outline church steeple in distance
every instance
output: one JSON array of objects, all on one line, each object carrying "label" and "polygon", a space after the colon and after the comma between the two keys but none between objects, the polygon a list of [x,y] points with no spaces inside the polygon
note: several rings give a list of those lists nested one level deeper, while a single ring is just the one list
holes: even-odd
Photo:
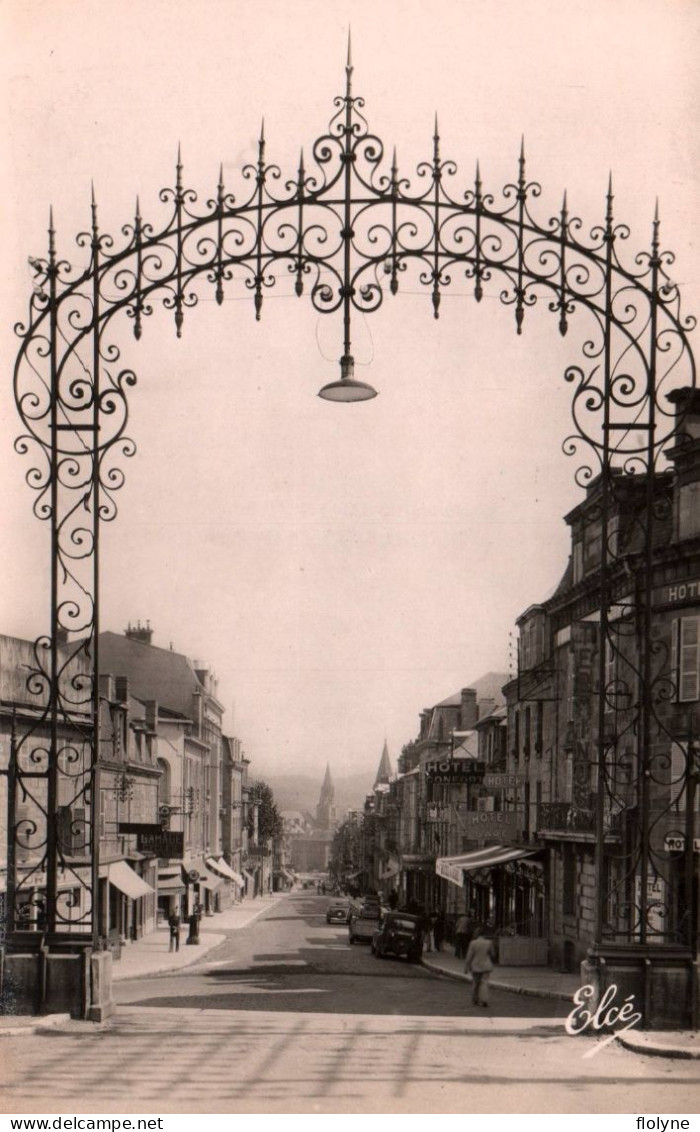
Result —
[{"label": "church steeple in distance", "polygon": [[323,830],[330,830],[334,829],[337,823],[336,818],[336,812],[334,796],[334,787],[330,771],[330,766],[327,764],[324,780],[322,786],[316,814],[316,823],[319,828]]},{"label": "church steeple in distance", "polygon": [[388,783],[392,774],[392,770],[388,750],[387,740],[385,739],[383,750],[374,784],[375,787],[382,783]]}]

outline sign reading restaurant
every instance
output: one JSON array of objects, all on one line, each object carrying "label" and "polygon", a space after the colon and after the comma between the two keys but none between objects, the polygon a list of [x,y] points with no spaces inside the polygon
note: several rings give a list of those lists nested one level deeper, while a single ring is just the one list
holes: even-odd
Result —
[{"label": "sign reading restaurant", "polygon": [[485,764],[477,760],[460,758],[445,758],[440,760],[434,759],[426,762],[425,767],[426,778],[434,784],[465,784],[479,782],[483,779]]}]

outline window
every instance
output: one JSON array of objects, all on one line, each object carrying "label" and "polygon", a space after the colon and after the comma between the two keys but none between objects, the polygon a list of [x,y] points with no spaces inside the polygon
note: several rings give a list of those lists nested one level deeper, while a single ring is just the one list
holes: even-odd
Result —
[{"label": "window", "polygon": [[543,718],[544,706],[542,701],[538,701],[535,708],[535,725],[534,746],[535,754],[541,756],[543,752]]},{"label": "window", "polygon": [[[672,745],[671,776],[670,789],[673,809],[674,813],[685,813],[687,806],[687,790],[686,785],[687,765],[687,744],[675,742]],[[700,790],[696,786],[693,810],[695,814],[700,813]]]},{"label": "window", "polygon": [[575,916],[576,908],[576,859],[573,846],[566,843],[563,847],[562,863],[563,879],[562,905],[564,914],[568,916]]},{"label": "window", "polygon": [[573,544],[573,553],[572,557],[573,573],[573,583],[575,584],[580,581],[583,575],[583,544],[581,540]]},{"label": "window", "polygon": [[693,702],[700,699],[700,615],[674,619],[672,626],[672,672],[675,685],[677,703]]},{"label": "window", "polygon": [[682,539],[691,537],[700,534],[700,481],[681,485],[679,492],[678,519],[678,537]]}]

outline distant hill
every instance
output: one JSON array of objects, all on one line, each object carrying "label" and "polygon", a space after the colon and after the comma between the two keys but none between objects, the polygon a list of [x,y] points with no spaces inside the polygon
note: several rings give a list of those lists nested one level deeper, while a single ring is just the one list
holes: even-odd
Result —
[{"label": "distant hill", "polygon": [[[296,810],[315,814],[320,794],[323,776],[316,776],[297,774],[267,774],[261,773],[261,777],[271,786],[277,806],[281,810]],[[372,789],[375,772],[356,774],[340,778],[333,778],[335,790],[335,806],[340,817],[349,809],[361,809],[366,796]],[[254,766],[250,767],[254,778],[255,776]]]}]

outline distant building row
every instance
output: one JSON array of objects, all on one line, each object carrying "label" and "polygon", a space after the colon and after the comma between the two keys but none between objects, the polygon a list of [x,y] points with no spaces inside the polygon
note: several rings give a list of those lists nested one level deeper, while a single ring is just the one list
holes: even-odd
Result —
[{"label": "distant building row", "polygon": [[[100,937],[117,955],[122,943],[138,938],[177,911],[184,921],[195,912],[205,916],[220,911],[234,902],[270,891],[287,877],[278,847],[258,843],[255,801],[251,800],[248,779],[249,764],[239,739],[223,734],[223,708],[217,697],[217,682],[212,672],[177,652],[152,646],[152,629],[138,625],[121,635],[107,632],[100,635],[99,866]],[[40,768],[48,746],[48,727],[41,723],[36,699],[27,688],[27,673],[36,665],[32,642],[0,636],[0,762],[7,768],[14,734],[32,732],[21,748],[25,765],[34,758]],[[36,794],[19,798],[14,815],[18,921],[28,929],[41,930],[46,879],[39,869],[42,856],[40,809],[47,803],[38,784]],[[69,865],[57,887],[63,920],[78,919],[89,888],[82,889],[80,859],[89,815],[71,800],[69,767],[59,778],[58,833],[61,856]],[[8,805],[6,777],[2,776],[0,806],[0,920],[7,886]],[[81,759],[81,735],[78,715],[62,719],[60,742]]]}]

